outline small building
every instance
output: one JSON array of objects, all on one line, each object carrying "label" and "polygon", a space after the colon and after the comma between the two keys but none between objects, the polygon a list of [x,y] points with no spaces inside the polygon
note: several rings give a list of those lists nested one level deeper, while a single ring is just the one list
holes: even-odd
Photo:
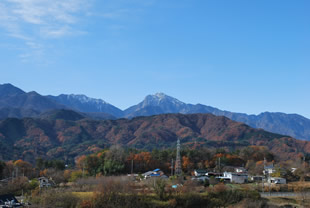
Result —
[{"label": "small building", "polygon": [[247,170],[243,167],[235,167],[235,172],[238,173],[247,173]]},{"label": "small building", "polygon": [[275,177],[272,177],[268,178],[268,183],[277,184],[286,184],[286,179],[285,178]]},{"label": "small building", "polygon": [[275,172],[275,169],[273,164],[269,165],[264,167],[264,174],[271,174]]},{"label": "small building", "polygon": [[12,178],[8,178],[0,180],[0,187],[5,186],[7,186],[10,180],[11,182]]},{"label": "small building", "polygon": [[22,207],[24,206],[20,203],[18,201],[15,197],[15,196],[11,194],[8,194],[4,195],[0,195],[0,207],[7,208],[12,207],[16,208],[18,207]]},{"label": "small building", "polygon": [[291,172],[294,173],[297,169],[298,168],[291,168]]},{"label": "small building", "polygon": [[262,182],[264,178],[264,176],[250,176],[249,179],[250,181],[255,182]]},{"label": "small building", "polygon": [[49,182],[48,178],[44,177],[40,177],[39,179],[38,177],[39,183],[39,187],[42,188],[50,187],[53,185]]},{"label": "small building", "polygon": [[153,177],[167,178],[168,177],[164,175],[164,172],[159,169],[154,169],[156,170],[145,172],[147,173],[143,173],[142,176],[144,176],[145,179]]},{"label": "small building", "polygon": [[247,173],[247,170],[243,167],[229,166],[224,166],[222,169],[223,172],[230,172],[243,173]]},{"label": "small building", "polygon": [[224,175],[221,173],[212,172],[208,172],[207,174],[206,172],[206,176],[211,177],[219,177]]},{"label": "small building", "polygon": [[245,173],[236,173],[228,172],[224,172],[223,175],[224,176],[218,177],[220,180],[227,181],[233,183],[240,183],[240,184],[244,183],[248,181],[248,175]]},{"label": "small building", "polygon": [[194,170],[194,176],[198,177],[201,176],[207,176],[205,175],[209,172],[207,170],[201,169],[198,169]]}]

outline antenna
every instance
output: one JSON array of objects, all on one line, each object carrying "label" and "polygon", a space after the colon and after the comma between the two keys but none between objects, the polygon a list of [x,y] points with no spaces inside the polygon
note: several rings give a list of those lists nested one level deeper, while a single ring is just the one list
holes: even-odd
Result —
[{"label": "antenna", "polygon": [[175,175],[181,175],[182,171],[181,163],[180,148],[180,140],[178,137],[177,144],[177,153],[176,158],[175,171]]}]

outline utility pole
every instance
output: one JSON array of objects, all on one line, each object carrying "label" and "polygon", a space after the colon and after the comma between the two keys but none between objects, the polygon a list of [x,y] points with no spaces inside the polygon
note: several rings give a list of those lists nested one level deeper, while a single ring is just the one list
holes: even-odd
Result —
[{"label": "utility pole", "polygon": [[174,160],[172,158],[171,165],[171,176],[173,176],[174,162]]},{"label": "utility pole", "polygon": [[262,193],[264,193],[264,176],[262,176]]},{"label": "utility pole", "polygon": [[264,179],[263,181],[265,174],[266,176],[266,159],[264,156],[264,167],[263,171],[262,184],[262,191],[264,194]]},{"label": "utility pole", "polygon": [[133,174],[133,158],[131,161],[131,174]]},{"label": "utility pole", "polygon": [[82,174],[83,179],[84,177],[84,173],[85,165],[85,161],[83,161],[83,165]]},{"label": "utility pole", "polygon": [[177,153],[176,158],[175,171],[175,175],[180,176],[182,172],[181,162],[180,149],[180,139],[178,139],[177,142]]}]

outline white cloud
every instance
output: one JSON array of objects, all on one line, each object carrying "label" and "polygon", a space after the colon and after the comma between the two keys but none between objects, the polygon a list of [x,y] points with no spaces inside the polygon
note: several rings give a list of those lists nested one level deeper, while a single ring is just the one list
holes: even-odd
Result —
[{"label": "white cloud", "polygon": [[[66,35],[71,34],[69,28],[73,28],[71,27],[78,22],[78,17],[82,12],[86,12],[86,10],[89,6],[89,1],[85,0],[4,0],[0,5],[0,17],[1,25],[8,30],[11,35],[17,37],[21,35],[28,35],[32,36],[37,35],[42,35],[46,37],[42,32],[46,31],[48,37],[51,31],[45,28],[54,28],[54,31],[62,31],[55,35],[51,37],[61,37]],[[26,25],[30,25],[34,27],[38,27],[39,34],[30,34],[23,30]]]},{"label": "white cloud", "polygon": [[[50,39],[58,39],[69,36],[73,36],[87,34],[87,32],[82,29],[86,19],[102,18],[102,20],[108,22],[105,26],[107,30],[120,30],[126,28],[126,24],[129,20],[141,15],[141,9],[148,7],[153,4],[156,0],[70,0],[0,0],[0,33],[4,31],[7,36],[24,41],[25,50],[27,53],[20,56],[24,59],[31,57],[31,54],[42,55],[47,48],[46,45]],[[27,49],[32,49],[28,53]],[[98,7],[93,6],[95,3]]]},{"label": "white cloud", "polygon": [[[37,50],[32,54],[42,54],[44,50],[44,45],[43,43],[45,39],[56,38],[61,38],[67,36],[84,34],[85,32],[79,30],[79,21],[83,16],[87,14],[90,5],[93,0],[0,0],[0,29],[2,28],[6,35],[25,41],[25,46],[33,50]],[[21,55],[24,60],[30,55]]]}]

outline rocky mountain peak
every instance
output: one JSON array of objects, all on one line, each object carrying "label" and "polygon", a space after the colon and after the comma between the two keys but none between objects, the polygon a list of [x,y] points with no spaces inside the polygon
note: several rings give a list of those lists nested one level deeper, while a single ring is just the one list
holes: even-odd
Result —
[{"label": "rocky mountain peak", "polygon": [[146,96],[146,97],[142,103],[143,103],[142,107],[148,106],[152,106],[169,105],[175,105],[177,106],[184,105],[186,104],[173,97],[167,95],[163,93],[157,93],[153,95],[150,95]]},{"label": "rocky mountain peak", "polygon": [[67,95],[64,96],[67,96],[68,99],[72,99],[80,101],[82,103],[88,103],[103,104],[108,104],[108,103],[101,99],[97,99],[88,97],[86,95],[80,94],[71,94]]},{"label": "rocky mountain peak", "polygon": [[16,87],[11,84],[7,83],[4,84],[0,85],[0,98],[4,98],[10,96],[14,96],[26,93],[24,91]]}]

